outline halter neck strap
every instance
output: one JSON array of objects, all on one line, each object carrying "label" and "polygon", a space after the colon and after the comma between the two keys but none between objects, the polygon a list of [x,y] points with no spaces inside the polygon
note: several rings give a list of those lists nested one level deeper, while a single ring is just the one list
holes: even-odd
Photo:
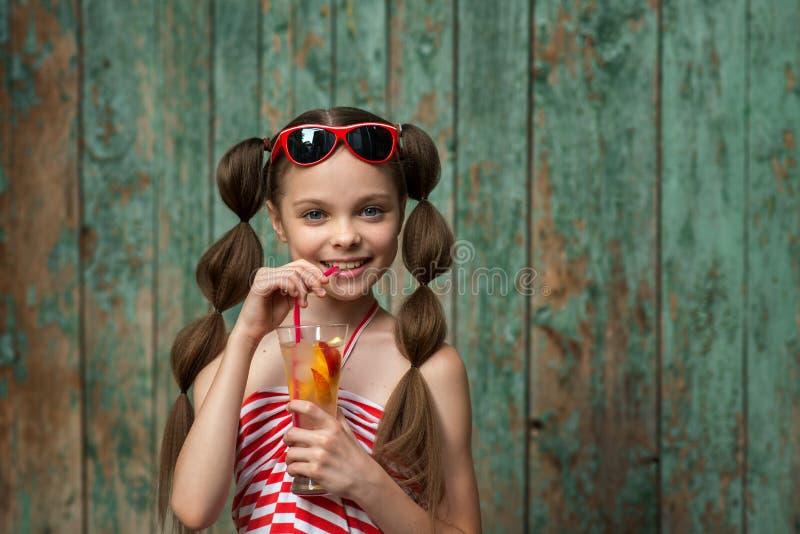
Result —
[{"label": "halter neck strap", "polygon": [[359,337],[377,312],[379,305],[378,301],[376,300],[366,315],[355,329],[350,339],[345,347],[341,365],[343,366],[352,352]]}]

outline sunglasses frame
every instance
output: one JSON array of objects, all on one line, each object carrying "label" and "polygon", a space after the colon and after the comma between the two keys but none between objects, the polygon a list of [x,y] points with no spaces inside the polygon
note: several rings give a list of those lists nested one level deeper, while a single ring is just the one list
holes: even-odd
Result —
[{"label": "sunglasses frame", "polygon": [[[362,122],[341,126],[333,126],[321,124],[304,124],[284,129],[278,135],[271,152],[271,162],[273,162],[282,149],[286,156],[293,164],[303,167],[313,166],[324,161],[334,153],[341,140],[351,153],[360,160],[372,164],[380,164],[390,160],[398,150],[399,136],[399,128],[393,125],[379,122]],[[287,141],[290,134],[306,128],[318,128],[335,135],[335,141],[329,152],[317,161],[310,163],[301,163],[296,161],[288,151]],[[373,126],[381,127],[389,131],[392,137],[392,146],[389,154],[386,158],[379,160],[372,160],[365,158],[357,153],[348,142],[346,137],[348,133],[359,128]]]}]

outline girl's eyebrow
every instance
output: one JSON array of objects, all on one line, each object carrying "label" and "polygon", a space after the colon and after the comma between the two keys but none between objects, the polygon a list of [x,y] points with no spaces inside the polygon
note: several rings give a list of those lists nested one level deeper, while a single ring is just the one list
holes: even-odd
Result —
[{"label": "girl's eyebrow", "polygon": [[[382,201],[386,202],[390,201],[391,197],[390,195],[383,193],[372,193],[364,196],[356,200],[357,205],[368,201]],[[293,203],[293,206],[297,206],[305,203],[322,205],[326,205],[329,203],[325,200],[314,198],[302,198]]]}]

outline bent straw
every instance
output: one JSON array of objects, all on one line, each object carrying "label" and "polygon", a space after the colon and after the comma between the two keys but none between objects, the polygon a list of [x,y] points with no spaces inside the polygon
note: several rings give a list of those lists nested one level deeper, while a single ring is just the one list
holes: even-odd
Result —
[{"label": "bent straw", "polygon": [[[294,304],[294,320],[296,343],[299,344],[301,339],[300,322],[300,311],[299,300],[296,296]],[[326,270],[323,274],[324,276],[328,276],[338,270],[339,268],[338,266],[334,266]]]}]

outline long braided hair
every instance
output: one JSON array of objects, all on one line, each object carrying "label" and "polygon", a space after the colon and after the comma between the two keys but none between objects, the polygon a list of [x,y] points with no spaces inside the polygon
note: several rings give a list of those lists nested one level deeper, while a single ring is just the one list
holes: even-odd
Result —
[{"label": "long braided hair", "polygon": [[[395,336],[399,349],[411,365],[390,396],[378,428],[372,455],[412,497],[425,507],[432,520],[445,490],[442,465],[441,432],[429,389],[419,369],[443,344],[447,331],[444,310],[428,284],[451,267],[453,234],[443,216],[427,198],[440,179],[440,161],[435,144],[424,131],[410,124],[402,124],[401,153],[382,165],[387,169],[397,188],[399,198],[407,197],[419,201],[409,215],[402,234],[402,253],[404,265],[420,285],[401,305],[396,317]],[[242,220],[210,247],[197,263],[196,281],[213,308],[209,313],[187,325],[178,333],[171,351],[172,369],[181,392],[174,404],[167,421],[161,450],[158,495],[160,521],[163,525],[167,515],[175,463],[194,418],[193,409],[186,393],[201,369],[225,348],[227,333],[221,312],[241,302],[249,292],[249,274],[263,265],[263,249],[257,236],[248,222],[269,199],[277,205],[281,192],[282,178],[289,163],[287,158],[279,156],[272,167],[264,153],[264,139],[252,138],[237,143],[222,156],[217,171],[217,184],[225,204]],[[362,122],[389,122],[368,112],[355,108],[340,107],[326,110],[310,110],[294,119],[286,127],[310,123],[338,126]],[[173,516],[173,524],[185,532],[184,528]]]}]

